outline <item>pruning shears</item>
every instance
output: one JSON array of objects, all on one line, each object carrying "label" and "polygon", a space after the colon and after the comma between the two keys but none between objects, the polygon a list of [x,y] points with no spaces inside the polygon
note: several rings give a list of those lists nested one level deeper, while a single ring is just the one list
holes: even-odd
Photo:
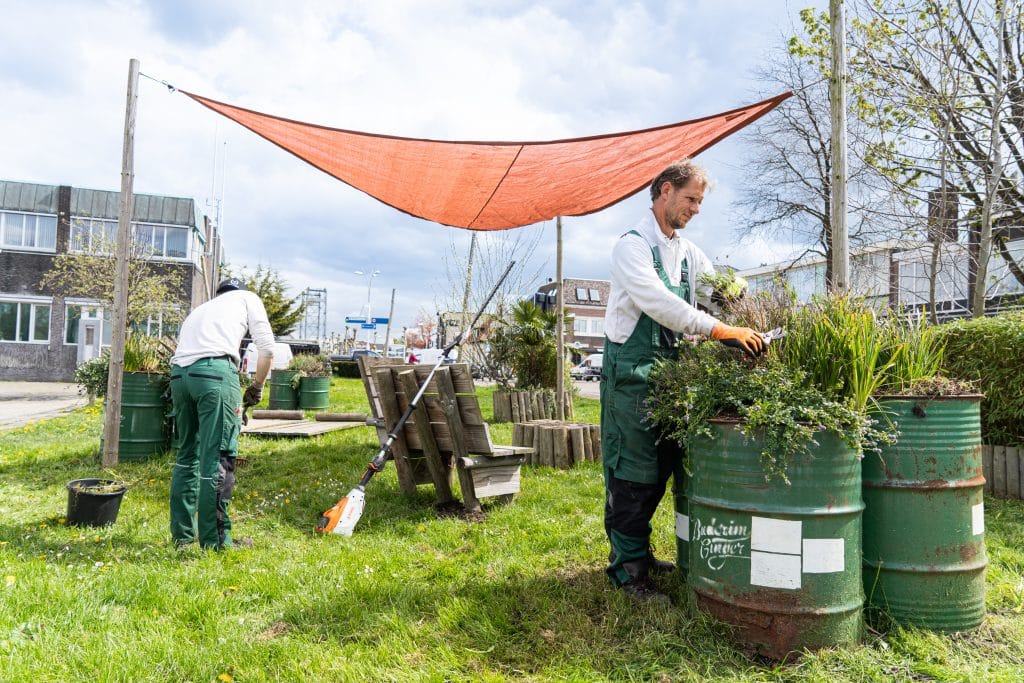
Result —
[{"label": "pruning shears", "polygon": [[759,333],[763,341],[763,346],[761,352],[756,354],[751,354],[737,339],[727,339],[721,340],[724,345],[739,349],[747,355],[756,356],[765,353],[772,342],[783,338],[786,334],[785,328],[778,327],[764,333]]}]

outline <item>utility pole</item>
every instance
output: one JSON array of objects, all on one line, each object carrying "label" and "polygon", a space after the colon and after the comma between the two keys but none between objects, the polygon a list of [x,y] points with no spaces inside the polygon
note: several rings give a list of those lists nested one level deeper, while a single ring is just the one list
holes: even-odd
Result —
[{"label": "utility pole", "polygon": [[116,265],[113,298],[112,333],[107,391],[104,416],[102,466],[109,467],[117,466],[124,363],[128,293],[128,260],[133,199],[133,178],[134,134],[137,105],[137,91],[139,71],[139,60],[131,58],[129,64],[122,164],[122,175],[116,253]]},{"label": "utility pole", "polygon": [[391,340],[390,335],[392,320],[393,320],[396,289],[392,289],[388,321],[386,326],[384,356],[388,358],[388,354]]},{"label": "utility pole", "polygon": [[[470,322],[470,314],[469,310],[472,278],[473,265],[477,243],[477,233],[473,230],[471,236],[464,292],[462,303],[461,325],[463,342],[467,340],[471,331],[466,329]],[[463,347],[468,351],[470,347],[467,345]],[[467,352],[467,356],[474,355]],[[463,360],[472,360],[465,357]]]},{"label": "utility pole", "polygon": [[565,420],[565,412],[564,347],[564,308],[563,285],[563,242],[562,221],[560,215],[556,219],[556,320],[556,396],[556,417],[560,422]]},{"label": "utility pole", "polygon": [[832,279],[830,290],[834,292],[843,292],[849,290],[849,254],[847,216],[847,146],[846,123],[846,61],[844,0],[830,0],[830,19],[832,59],[830,82],[831,134],[831,214],[830,221],[832,233]]}]

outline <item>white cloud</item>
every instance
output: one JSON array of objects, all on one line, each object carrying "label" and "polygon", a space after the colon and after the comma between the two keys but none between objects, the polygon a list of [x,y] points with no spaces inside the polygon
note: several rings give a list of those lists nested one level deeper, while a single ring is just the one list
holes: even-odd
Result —
[{"label": "white cloud", "polygon": [[[119,188],[128,58],[139,57],[143,74],[188,90],[265,112],[334,127],[436,139],[544,140],[642,128],[713,113],[753,100],[747,75],[800,8],[783,1],[693,0],[684,3],[553,0],[549,2],[397,2],[365,3],[119,0],[97,3],[0,1],[0,85],[6,96],[0,115],[0,178],[115,190]],[[392,288],[397,289],[396,322],[409,325],[420,309],[433,310],[436,290],[445,286],[442,257],[453,237],[453,230],[404,215],[333,179],[185,97],[143,77],[140,83],[135,148],[135,190],[157,194],[194,197],[203,207],[213,198],[215,156],[223,167],[222,226],[229,258],[235,266],[265,264],[278,268],[296,293],[307,287],[328,289],[329,328],[339,330],[343,317],[365,303],[365,284],[352,270],[380,268],[374,284],[374,308],[386,306]],[[715,257],[743,267],[759,263],[763,255],[784,245],[735,246],[727,212],[734,193],[729,167],[741,163],[739,149],[724,143],[701,157],[721,182],[686,235]],[[596,215],[565,218],[565,275],[606,279],[610,247],[648,205],[644,192]],[[542,274],[554,276],[554,227],[550,227],[535,262],[548,261]],[[468,245],[468,233],[457,231],[455,244]]]}]

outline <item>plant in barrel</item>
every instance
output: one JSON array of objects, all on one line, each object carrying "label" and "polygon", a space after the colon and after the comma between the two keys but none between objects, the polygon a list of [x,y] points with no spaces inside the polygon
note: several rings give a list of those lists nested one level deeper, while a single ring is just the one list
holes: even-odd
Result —
[{"label": "plant in barrel", "polygon": [[296,354],[289,363],[288,369],[295,373],[291,379],[293,388],[297,389],[298,407],[304,410],[325,410],[329,404],[329,395],[331,371],[330,359],[324,354]]},{"label": "plant in barrel", "polygon": [[861,517],[861,457],[865,447],[892,437],[876,427],[863,410],[882,370],[873,313],[853,300],[829,297],[799,310],[786,310],[787,335],[756,361],[713,343],[683,344],[678,360],[661,363],[652,374],[651,418],[686,447],[690,476],[686,514],[677,517],[677,535],[689,552],[689,584],[701,609],[734,626],[745,647],[776,659],[796,651],[858,642],[862,630]]},{"label": "plant in barrel", "polygon": [[865,592],[871,620],[877,624],[892,622],[943,631],[961,631],[980,625],[985,613],[985,571],[987,561],[984,538],[984,516],[980,408],[982,397],[970,384],[941,377],[943,349],[935,328],[920,320],[892,317],[880,329],[885,340],[886,372],[870,410],[875,419],[899,432],[899,438],[866,455],[863,470],[865,510],[863,539]]}]

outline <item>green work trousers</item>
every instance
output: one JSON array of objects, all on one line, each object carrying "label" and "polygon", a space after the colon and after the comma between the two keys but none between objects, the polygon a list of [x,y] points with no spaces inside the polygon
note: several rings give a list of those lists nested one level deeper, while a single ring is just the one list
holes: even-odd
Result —
[{"label": "green work trousers", "polygon": [[[673,440],[661,438],[660,431],[647,418],[648,378],[656,360],[676,358],[675,335],[642,313],[630,337],[624,343],[616,343],[606,339],[603,359],[601,393],[601,440],[606,492],[605,509],[605,526],[611,548],[607,573],[613,584],[619,586],[648,574],[652,553],[650,545],[651,520],[664,493],[668,479],[673,473],[673,492],[685,493],[686,480],[681,446]],[[679,285],[672,285],[665,272],[657,248],[652,248],[655,269],[666,286],[683,301],[690,301],[687,265],[684,259]]]},{"label": "green work trousers", "polygon": [[172,366],[171,390],[177,437],[177,455],[171,480],[170,501],[170,530],[173,541],[179,545],[186,545],[198,539],[201,547],[219,550],[232,544],[228,507],[234,484],[234,471],[241,423],[242,399],[237,368],[230,357],[203,358],[186,367]]}]

